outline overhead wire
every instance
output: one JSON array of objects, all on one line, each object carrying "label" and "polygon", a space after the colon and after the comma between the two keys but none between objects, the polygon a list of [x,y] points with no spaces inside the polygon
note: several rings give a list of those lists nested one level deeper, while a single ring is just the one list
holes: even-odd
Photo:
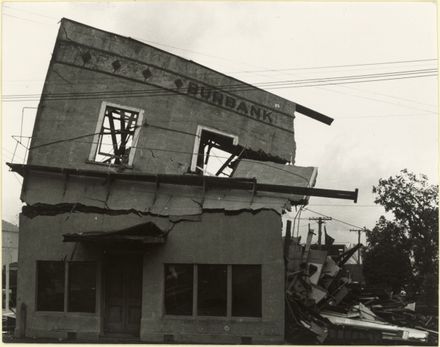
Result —
[{"label": "overhead wire", "polygon": [[54,17],[43,14],[25,9],[8,6],[3,4],[2,7],[7,9],[10,10],[21,12],[29,13],[30,14],[35,15],[46,18],[50,19],[59,20],[59,18]]},{"label": "overhead wire", "polygon": [[[84,138],[94,136],[100,133],[91,133],[83,135],[65,139],[61,139],[45,143],[28,148],[28,151],[34,150],[39,148],[53,145],[65,142],[71,142],[93,144],[99,144],[99,142],[93,141],[76,141]],[[151,151],[158,151],[183,154],[188,154],[192,155],[195,154],[191,151],[181,151],[169,149],[141,146],[133,146],[130,148],[139,149],[143,149]],[[276,170],[284,172],[301,178],[305,180],[308,185],[309,183],[309,178],[291,171],[283,169],[277,166],[270,165],[262,161],[258,161],[258,164],[272,168]],[[230,157],[228,156],[209,155],[212,157],[222,159],[227,159]],[[201,136],[193,133],[186,132],[186,134],[196,137],[200,137]],[[247,161],[256,162],[249,159],[242,158],[241,161]],[[26,136],[26,138],[34,138],[31,136]],[[176,129],[167,129],[171,131]],[[152,126],[151,124],[147,126]]]},{"label": "overhead wire", "polygon": [[[309,70],[318,69],[339,68],[343,67],[366,66],[379,66],[395,64],[405,64],[425,62],[432,62],[438,59],[414,59],[412,60],[391,61],[383,62],[362,63],[354,64],[332,65],[325,66],[305,67],[282,69],[274,69],[254,70],[254,72],[267,72],[297,70]],[[311,87],[318,87],[328,85],[336,85],[336,83],[330,83],[332,84],[308,85]],[[221,58],[216,56],[208,55],[204,53],[194,51],[190,51],[193,53],[206,55],[215,58]],[[158,44],[165,45],[158,42],[154,41],[150,41],[142,39],[136,38],[137,40],[141,40],[147,41],[154,44]],[[181,50],[186,50],[177,46],[166,45],[173,48]],[[287,87],[272,88],[270,89],[283,89]],[[321,89],[329,91],[329,88],[319,88]],[[39,15],[39,14],[29,11],[24,11],[31,13]],[[6,102],[16,102],[16,100],[10,100]],[[383,100],[371,99],[377,101],[384,102]],[[426,112],[435,113],[431,111],[421,110]],[[424,76],[416,76],[419,77],[429,77],[429,75]],[[35,101],[33,100],[19,100],[22,101]],[[245,70],[245,72],[252,72],[249,70]],[[356,83],[352,81],[348,84]],[[55,19],[55,17],[50,17],[51,19]],[[20,9],[14,9],[15,10],[20,11]],[[373,80],[370,82],[378,82]],[[295,86],[296,89],[300,86]],[[355,96],[357,95],[349,94]],[[294,88],[293,86],[290,88]]]},{"label": "overhead wire", "polygon": [[[428,77],[433,76],[437,76],[437,73],[431,73],[423,71],[418,73],[411,73],[407,74],[402,72],[393,73],[385,73],[382,78],[377,74],[372,74],[378,78],[372,78],[372,75],[365,75],[366,77],[360,77],[353,80],[342,80],[349,76],[329,78],[288,81],[266,82],[272,85],[255,83],[254,85],[245,85],[241,84],[213,86],[208,87],[211,92],[217,90],[226,92],[233,91],[248,91],[253,90],[257,87],[263,86],[266,89],[278,89],[332,85],[362,83],[376,81],[385,81],[412,78]],[[188,87],[171,90],[161,91],[165,88],[158,86],[150,89],[132,90],[124,90],[97,92],[92,92],[86,93],[82,92],[35,94],[27,94],[3,95],[3,101],[7,102],[16,101],[32,101],[37,100],[43,96],[48,100],[70,100],[89,99],[105,97],[119,97],[123,96],[130,97],[157,96],[180,95],[188,91]],[[311,82],[315,83],[309,84]]]},{"label": "overhead wire", "polygon": [[312,210],[311,209],[307,207],[306,210],[321,216],[326,217],[332,218],[332,220],[339,222],[346,225],[354,227],[359,229],[363,229],[363,227],[346,222],[340,219],[335,218],[325,214]]},{"label": "overhead wire", "polygon": [[438,61],[438,58],[433,58],[429,59],[422,59],[406,60],[402,60],[383,62],[361,63],[354,64],[332,65],[321,66],[307,67],[296,67],[276,69],[253,70],[241,71],[235,71],[229,73],[243,73],[266,72],[281,72],[285,71],[304,70],[328,69],[330,68],[353,67],[364,66],[383,65],[400,64],[404,64],[417,62],[421,62]]}]

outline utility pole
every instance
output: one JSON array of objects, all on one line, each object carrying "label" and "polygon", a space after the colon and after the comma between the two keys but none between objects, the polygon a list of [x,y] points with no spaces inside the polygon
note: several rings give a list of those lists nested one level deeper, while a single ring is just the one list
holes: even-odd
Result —
[{"label": "utility pole", "polygon": [[309,220],[316,221],[318,222],[318,243],[320,250],[321,248],[322,240],[322,225],[325,224],[325,221],[328,221],[333,219],[330,217],[310,217]]},{"label": "utility pole", "polygon": [[[366,227],[365,227],[361,229],[350,229],[350,232],[357,232],[358,234],[358,244],[362,243],[361,242],[360,240],[361,236],[361,232],[366,232]],[[358,257],[357,264],[360,264],[360,253],[361,251],[359,247],[358,252]]]}]

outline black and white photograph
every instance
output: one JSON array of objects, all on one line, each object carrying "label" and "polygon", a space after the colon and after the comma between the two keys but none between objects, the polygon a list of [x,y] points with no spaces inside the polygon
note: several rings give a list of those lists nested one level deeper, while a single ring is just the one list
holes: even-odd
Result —
[{"label": "black and white photograph", "polygon": [[2,29],[2,343],[121,344],[312,345],[377,345],[438,346],[439,125],[438,120],[438,4],[434,2],[177,1],[3,2],[1,6]]}]

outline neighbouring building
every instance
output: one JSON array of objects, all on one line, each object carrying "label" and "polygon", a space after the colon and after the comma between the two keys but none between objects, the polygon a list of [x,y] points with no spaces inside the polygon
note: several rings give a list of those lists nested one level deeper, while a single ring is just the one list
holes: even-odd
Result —
[{"label": "neighbouring building", "polygon": [[25,203],[20,218],[19,262],[16,335],[31,337],[53,337],[63,339],[137,338],[146,342],[234,343],[284,343],[284,293],[285,267],[283,253],[281,213],[292,206],[306,204],[310,195],[356,200],[357,192],[314,188],[317,168],[295,166],[294,116],[296,112],[330,125],[332,119],[310,109],[149,45],[63,18],[54,49],[37,114],[27,164],[8,164],[24,177],[21,199]]},{"label": "neighbouring building", "polygon": [[2,298],[3,296],[2,305],[2,309],[8,312],[11,308],[14,309],[16,305],[17,275],[18,246],[19,230],[17,226],[2,219]]}]

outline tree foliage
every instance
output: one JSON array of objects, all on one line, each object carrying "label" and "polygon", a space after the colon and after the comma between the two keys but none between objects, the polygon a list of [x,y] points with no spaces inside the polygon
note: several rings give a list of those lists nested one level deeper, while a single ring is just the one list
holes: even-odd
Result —
[{"label": "tree foliage", "polygon": [[408,240],[404,232],[404,229],[393,221],[388,221],[382,215],[373,230],[367,230],[366,235],[368,240],[369,246],[364,252],[364,272],[368,283],[376,285],[383,285],[388,289],[398,293],[402,289],[407,289],[407,284],[411,282],[412,278],[412,273],[410,259],[410,253],[408,250]]},{"label": "tree foliage", "polygon": [[[402,266],[408,262],[402,259],[409,259],[412,275],[402,277],[402,283],[409,281],[416,291],[423,291],[427,294],[437,289],[438,264],[438,186],[429,184],[426,175],[416,175],[405,169],[401,171],[399,175],[385,179],[380,179],[378,185],[372,188],[376,195],[375,202],[383,206],[387,212],[392,212],[394,216],[394,221],[388,221],[385,217],[381,216],[374,229],[367,234],[369,245],[366,252],[366,262],[374,262],[373,255],[384,255],[389,250],[389,257],[393,257],[397,265],[400,258]],[[401,251],[400,255],[396,253],[397,248]],[[397,270],[394,266],[390,272]]]}]

